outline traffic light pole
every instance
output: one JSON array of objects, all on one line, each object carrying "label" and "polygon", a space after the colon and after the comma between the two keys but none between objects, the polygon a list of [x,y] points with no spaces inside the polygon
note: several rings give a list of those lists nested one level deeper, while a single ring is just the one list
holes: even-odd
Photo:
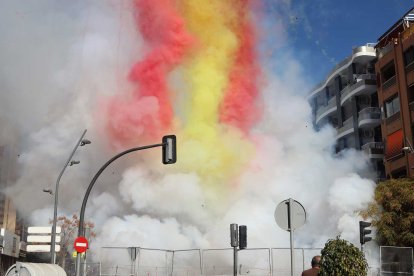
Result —
[{"label": "traffic light pole", "polygon": [[234,250],[233,255],[233,275],[236,276],[237,276],[238,259],[238,251],[237,247],[233,247]]},{"label": "traffic light pole", "polygon": [[[163,147],[163,164],[171,164],[176,162],[176,152],[175,136],[171,135],[169,136],[164,136],[162,143],[132,148],[124,151],[116,155],[106,162],[99,170],[95,175],[89,185],[86,191],[82,204],[79,218],[78,237],[84,236],[84,217],[87,201],[90,193],[95,183],[98,178],[107,167],[113,162],[119,158],[129,153],[141,150],[158,147]],[[77,254],[76,263],[76,276],[80,276],[81,264],[80,254]]]},{"label": "traffic light pole", "polygon": [[233,248],[233,275],[236,276],[237,276],[237,267],[238,263],[237,256],[237,248],[239,245],[238,226],[239,225],[232,223],[234,224],[230,224],[230,243]]},{"label": "traffic light pole", "polygon": [[233,276],[237,276],[238,271],[238,251],[245,249],[247,246],[247,227],[244,225],[239,226],[236,224],[230,224],[230,243],[233,248]]}]

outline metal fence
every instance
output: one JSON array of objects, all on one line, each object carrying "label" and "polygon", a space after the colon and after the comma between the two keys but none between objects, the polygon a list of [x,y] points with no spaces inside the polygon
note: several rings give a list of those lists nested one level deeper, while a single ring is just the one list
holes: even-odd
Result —
[{"label": "metal fence", "polygon": [[413,264],[413,247],[402,247],[380,246],[380,275],[383,276],[397,275],[402,276],[414,275],[413,272],[414,269]]},{"label": "metal fence", "polygon": [[[86,270],[84,276],[192,276],[196,275],[215,276],[233,275],[233,248],[211,249],[170,250],[134,247],[105,247],[100,250],[100,263],[88,263],[82,264],[82,268]],[[238,275],[271,276],[290,276],[290,248],[249,248],[238,252]],[[370,268],[368,276],[388,276],[395,275],[404,276],[413,275],[413,248],[397,247],[385,247],[380,247],[380,258],[379,267]],[[321,248],[295,248],[295,275],[299,275],[305,269],[309,268],[312,257],[320,254]]]},{"label": "metal fence", "polygon": [[[101,259],[100,274],[92,273],[84,274],[88,276],[96,275],[109,276],[119,276],[124,275],[133,276],[148,276],[152,275],[163,276],[202,275],[206,276],[225,275],[233,275],[233,248],[215,249],[202,249],[172,250],[156,249],[133,247],[128,248],[114,247],[106,247],[101,249]],[[290,276],[290,248],[249,248],[238,252],[238,275],[271,275]],[[295,273],[299,274],[303,270],[310,267],[310,261],[313,256],[320,254],[321,249],[305,248],[297,248],[295,251]]]}]

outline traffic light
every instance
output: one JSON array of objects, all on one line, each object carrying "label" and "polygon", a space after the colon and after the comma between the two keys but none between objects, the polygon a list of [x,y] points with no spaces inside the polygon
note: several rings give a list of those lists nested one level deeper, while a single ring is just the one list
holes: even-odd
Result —
[{"label": "traffic light", "polygon": [[240,250],[247,248],[247,226],[243,225],[238,226],[238,224],[230,224],[230,238],[231,246],[235,248],[239,247]]},{"label": "traffic light", "polygon": [[239,249],[241,250],[246,248],[247,246],[247,226],[243,225],[239,226]]},{"label": "traffic light", "polygon": [[234,224],[230,224],[230,236],[231,246],[233,247],[237,247],[239,245],[238,232],[238,225],[233,223]]},{"label": "traffic light", "polygon": [[174,135],[167,135],[162,138],[162,160],[163,164],[171,164],[176,163],[177,158],[176,155],[176,136]]},{"label": "traffic light", "polygon": [[360,239],[361,246],[367,242],[372,240],[372,237],[369,237],[365,235],[372,233],[371,232],[371,230],[366,228],[371,226],[371,222],[359,221]]}]

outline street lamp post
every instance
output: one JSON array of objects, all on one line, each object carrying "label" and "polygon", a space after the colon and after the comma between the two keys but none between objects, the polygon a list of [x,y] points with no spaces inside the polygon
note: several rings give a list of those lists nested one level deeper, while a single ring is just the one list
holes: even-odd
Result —
[{"label": "street lamp post", "polygon": [[54,211],[52,228],[51,241],[51,264],[55,264],[56,262],[55,245],[56,247],[56,234],[57,214],[58,199],[59,183],[61,178],[65,170],[68,165],[71,166],[75,164],[79,164],[79,161],[71,161],[74,154],[79,146],[83,146],[92,143],[88,140],[84,139],[83,138],[88,130],[85,129],[82,134],[76,145],[70,155],[62,170],[59,175],[57,179],[55,188],[54,193],[55,197],[54,202]]},{"label": "street lamp post", "polygon": [[[90,193],[97,179],[108,166],[117,159],[129,153],[141,150],[158,147],[162,147],[162,160],[163,164],[172,164],[176,162],[176,139],[175,135],[167,135],[162,138],[162,143],[132,148],[124,151],[116,155],[106,162],[99,170],[95,175],[91,181],[85,193],[81,208],[79,219],[78,233],[78,237],[84,236],[84,217],[86,206],[87,201]],[[80,255],[78,252],[76,259],[76,276],[80,276]]]}]

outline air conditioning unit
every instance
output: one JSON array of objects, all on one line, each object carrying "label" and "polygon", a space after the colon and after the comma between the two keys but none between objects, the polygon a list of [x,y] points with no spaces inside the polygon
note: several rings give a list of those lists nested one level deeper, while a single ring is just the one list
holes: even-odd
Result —
[{"label": "air conditioning unit", "polygon": [[13,257],[18,258],[19,254],[19,251],[20,237],[15,234],[12,232],[8,231],[3,228],[2,227],[0,231],[2,238],[3,236],[3,243],[2,254]]}]

